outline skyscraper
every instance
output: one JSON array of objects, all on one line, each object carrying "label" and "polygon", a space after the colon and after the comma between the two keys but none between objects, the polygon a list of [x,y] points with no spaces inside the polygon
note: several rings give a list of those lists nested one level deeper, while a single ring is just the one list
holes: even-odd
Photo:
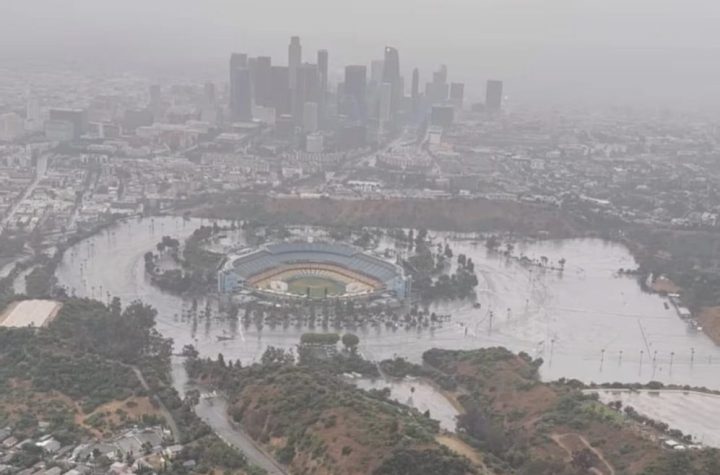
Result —
[{"label": "skyscraper", "polygon": [[503,91],[503,82],[498,80],[488,80],[486,87],[486,108],[491,111],[499,111],[502,109]]},{"label": "skyscraper", "polygon": [[414,105],[419,97],[419,72],[418,68],[414,68],[412,78],[411,93],[411,97]]},{"label": "skyscraper", "polygon": [[229,74],[230,94],[232,99],[233,70],[240,68],[244,68],[247,67],[247,55],[242,53],[232,53],[230,58],[229,67]]},{"label": "skyscraper", "polygon": [[236,71],[247,68],[248,66],[247,55],[242,53],[232,53],[229,62],[229,77],[230,95],[229,102],[230,116],[234,119],[236,119],[236,106],[241,102],[239,97],[240,91],[236,91],[236,87],[238,83]]},{"label": "skyscraper", "polygon": [[399,55],[398,50],[392,47],[386,47],[384,56],[383,77],[383,81],[390,83],[397,80],[400,76]]},{"label": "skyscraper", "polygon": [[289,68],[286,66],[272,66],[271,71],[271,90],[273,107],[275,108],[278,115],[285,114],[290,114],[292,110],[292,98],[289,86]]},{"label": "skyscraper", "polygon": [[388,82],[383,82],[380,87],[379,102],[379,120],[382,125],[392,120],[392,84]]},{"label": "skyscraper", "polygon": [[464,99],[464,83],[451,83],[450,88],[450,100],[454,106],[458,108],[462,108],[463,103]]},{"label": "skyscraper", "polygon": [[341,112],[353,119],[358,120],[363,120],[366,116],[366,101],[367,95],[366,91],[367,77],[367,68],[363,65],[351,65],[345,67],[345,79],[343,93],[343,97],[341,103]]},{"label": "skyscraper", "polygon": [[370,80],[378,87],[383,81],[384,60],[373,60],[371,63],[371,67]]},{"label": "skyscraper", "polygon": [[232,80],[231,85],[231,95],[230,112],[233,120],[246,121],[252,120],[252,99],[253,95],[252,78],[250,69],[246,67],[234,69],[231,73]]},{"label": "skyscraper", "polygon": [[412,76],[411,93],[411,111],[415,119],[418,119],[422,106],[420,96],[420,77],[418,68],[414,68]]},{"label": "skyscraper", "polygon": [[299,66],[296,72],[296,81],[295,88],[292,92],[293,102],[293,110],[292,114],[295,121],[296,125],[301,126],[303,121],[304,105],[307,102],[318,102],[320,91],[320,79],[317,65],[311,64],[304,64]]},{"label": "skyscraper", "polygon": [[397,113],[402,95],[400,75],[400,71],[399,54],[397,49],[389,46],[385,48],[383,72],[383,83],[387,83],[391,85],[390,116],[390,121],[394,120]]},{"label": "skyscraper", "polygon": [[319,119],[322,124],[326,115],[326,108],[328,89],[329,58],[328,51],[323,49],[318,51],[317,58],[317,62],[320,78],[320,83],[319,112]]},{"label": "skyscraper", "polygon": [[290,89],[295,89],[298,69],[301,65],[302,61],[302,48],[300,42],[300,38],[297,36],[292,36],[288,50],[288,59],[289,75]]},{"label": "skyscraper", "polygon": [[438,70],[433,73],[433,79],[432,83],[428,84],[426,88],[426,93],[430,102],[434,104],[441,104],[448,100],[449,88],[447,81],[447,68],[443,65]]},{"label": "skyscraper", "polygon": [[256,58],[253,65],[253,79],[255,104],[266,107],[272,107],[272,92],[271,88],[272,78],[272,62],[270,57],[265,56]]}]

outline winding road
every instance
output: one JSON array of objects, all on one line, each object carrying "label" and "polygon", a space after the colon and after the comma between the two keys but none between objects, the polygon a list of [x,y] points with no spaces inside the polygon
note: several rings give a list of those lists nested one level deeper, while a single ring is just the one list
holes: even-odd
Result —
[{"label": "winding road", "polygon": [[135,366],[129,365],[128,366],[133,371],[143,387],[159,405],[161,411],[172,433],[175,443],[181,443],[181,434],[172,414],[167,408],[159,397],[157,397],[151,389],[140,369]]},{"label": "winding road", "polygon": [[267,471],[268,475],[288,475],[288,470],[276,461],[245,432],[230,421],[227,412],[227,401],[221,396],[203,395],[195,409],[196,414],[211,427],[214,431],[225,443],[238,449],[245,454],[249,461]]}]

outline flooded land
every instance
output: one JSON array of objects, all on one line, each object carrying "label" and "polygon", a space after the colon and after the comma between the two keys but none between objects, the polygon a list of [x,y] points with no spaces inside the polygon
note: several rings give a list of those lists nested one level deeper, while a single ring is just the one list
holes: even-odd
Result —
[{"label": "flooded land", "polygon": [[386,388],[390,390],[390,398],[398,402],[414,408],[423,413],[428,412],[431,418],[439,421],[441,429],[454,433],[456,429],[456,417],[461,413],[446,396],[432,385],[420,379],[409,377],[399,381],[387,379],[369,379],[365,378],[350,380],[360,388],[367,390],[381,390]]},{"label": "flooded land", "polygon": [[[720,361],[720,349],[701,332],[690,329],[664,297],[643,292],[634,277],[619,276],[617,270],[636,268],[635,260],[623,246],[596,239],[577,239],[516,244],[513,253],[535,259],[545,258],[551,268],[564,258],[564,271],[525,265],[518,260],[488,252],[483,242],[472,241],[468,236],[439,234],[436,239],[448,241],[456,255],[462,253],[473,259],[478,276],[477,301],[455,301],[435,304],[430,310],[451,314],[452,318],[439,329],[416,329],[360,328],[352,330],[361,337],[360,351],[366,358],[378,360],[398,355],[419,362],[423,352],[434,347],[456,349],[502,346],[545,359],[541,371],[543,379],[575,378],[588,382],[646,382],[651,380],[720,389],[717,372]],[[165,217],[129,220],[80,243],[68,250],[57,272],[59,283],[77,295],[107,300],[111,296],[119,296],[125,304],[138,298],[158,308],[157,329],[175,340],[176,349],[192,343],[206,356],[224,355],[226,359],[238,359],[247,362],[257,361],[268,346],[294,347],[307,328],[293,325],[288,328],[245,326],[221,316],[215,311],[210,318],[187,320],[182,316],[189,303],[181,298],[161,291],[151,285],[145,273],[143,256],[166,234],[182,240],[207,221]],[[217,246],[242,245],[241,236],[232,236]]]},{"label": "flooded land", "polygon": [[691,435],[694,441],[704,445],[720,448],[720,435],[717,430],[720,425],[720,396],[712,394],[691,391],[671,390],[662,390],[658,391],[650,390],[598,390],[601,401],[605,403],[616,401],[622,402],[624,407],[630,406],[644,416],[667,423],[671,428],[680,430],[687,435]]}]

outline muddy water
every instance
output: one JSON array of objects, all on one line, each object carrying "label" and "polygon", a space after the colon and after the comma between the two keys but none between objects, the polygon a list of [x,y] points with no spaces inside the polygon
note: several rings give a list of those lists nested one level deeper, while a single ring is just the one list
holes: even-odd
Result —
[{"label": "muddy water", "polygon": [[[475,308],[471,302],[439,303],[433,310],[453,314],[453,320],[442,328],[433,330],[375,329],[358,330],[362,353],[373,360],[402,355],[418,362],[423,352],[430,348],[467,349],[492,346],[503,346],[545,359],[541,374],[546,379],[565,377],[597,382],[658,380],[666,382],[720,388],[717,372],[720,361],[720,351],[704,334],[690,331],[674,310],[664,308],[662,297],[643,293],[633,278],[615,276],[617,269],[636,267],[633,258],[624,247],[597,240],[565,240],[517,245],[514,252],[538,259],[544,255],[552,266],[562,257],[567,261],[563,272],[527,267],[499,255],[488,254],[482,242],[454,241],[454,251],[472,257],[479,277],[478,298],[481,308]],[[119,296],[125,303],[139,298],[158,309],[157,327],[164,335],[174,338],[176,349],[192,342],[203,355],[212,356],[222,352],[226,359],[240,359],[246,363],[258,360],[268,346],[294,347],[305,328],[246,328],[219,318],[214,311],[209,318],[186,319],[182,313],[190,303],[152,287],[145,276],[143,256],[166,234],[182,240],[205,221],[167,217],[128,221],[77,244],[67,252],[57,272],[59,282],[77,295],[107,300],[109,296]],[[230,246],[230,242],[217,242],[218,246]],[[200,300],[197,305],[202,309],[206,304]]]}]

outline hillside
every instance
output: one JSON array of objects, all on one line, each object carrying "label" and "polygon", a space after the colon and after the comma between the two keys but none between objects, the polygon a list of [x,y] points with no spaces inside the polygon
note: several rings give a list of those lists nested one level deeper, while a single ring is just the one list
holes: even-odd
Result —
[{"label": "hillside", "polygon": [[[30,441],[51,437],[63,447],[64,458],[38,452],[33,443],[8,444],[0,448],[0,454],[16,469],[30,468],[39,463],[49,463],[72,467],[76,462],[69,459],[73,448],[90,445],[101,448],[132,430],[152,429],[162,425],[172,430],[147,458],[151,462],[167,446],[182,443],[183,449],[166,468],[171,473],[179,474],[223,472],[230,470],[239,474],[258,472],[247,464],[244,456],[222,442],[195,416],[191,405],[181,401],[170,385],[170,342],[154,330],[155,309],[137,302],[122,309],[118,300],[109,306],[90,300],[68,299],[53,322],[42,328],[0,328],[0,433],[16,441]],[[80,469],[106,470],[113,460],[93,455]],[[193,461],[191,468],[183,464],[187,461]]]},{"label": "hillside", "polygon": [[[686,474],[709,475],[720,473],[720,452],[713,449],[698,450],[682,453],[672,453],[662,448],[660,438],[662,433],[646,424],[640,424],[625,415],[598,402],[594,396],[580,392],[580,382],[562,380],[555,383],[541,383],[536,375],[542,360],[533,360],[524,354],[516,355],[501,347],[469,351],[429,350],[423,357],[426,364],[452,378],[464,390],[457,395],[466,412],[460,419],[459,425],[470,444],[495,456],[495,468],[503,473],[516,473],[525,475],[638,474]],[[672,471],[672,467],[684,466],[683,471]]]},{"label": "hillside", "polygon": [[228,414],[254,438],[275,454],[277,460],[289,466],[290,473],[328,475],[374,474],[379,475],[427,475],[441,473],[451,475],[467,475],[481,473],[470,461],[452,452],[435,440],[439,430],[437,423],[414,410],[390,401],[384,393],[361,391],[329,371],[312,367],[296,365],[286,362],[258,364],[245,368],[210,362],[194,366],[190,373],[198,380],[217,384],[228,394],[231,404]]},{"label": "hillside", "polygon": [[406,227],[469,232],[508,231],[530,235],[541,233],[551,236],[564,237],[576,234],[575,225],[558,210],[532,204],[478,199],[419,200],[403,199],[348,200],[324,198],[273,198],[227,194],[213,197],[209,202],[189,209],[192,215],[210,218],[237,219],[250,219],[265,223],[348,226]]}]

